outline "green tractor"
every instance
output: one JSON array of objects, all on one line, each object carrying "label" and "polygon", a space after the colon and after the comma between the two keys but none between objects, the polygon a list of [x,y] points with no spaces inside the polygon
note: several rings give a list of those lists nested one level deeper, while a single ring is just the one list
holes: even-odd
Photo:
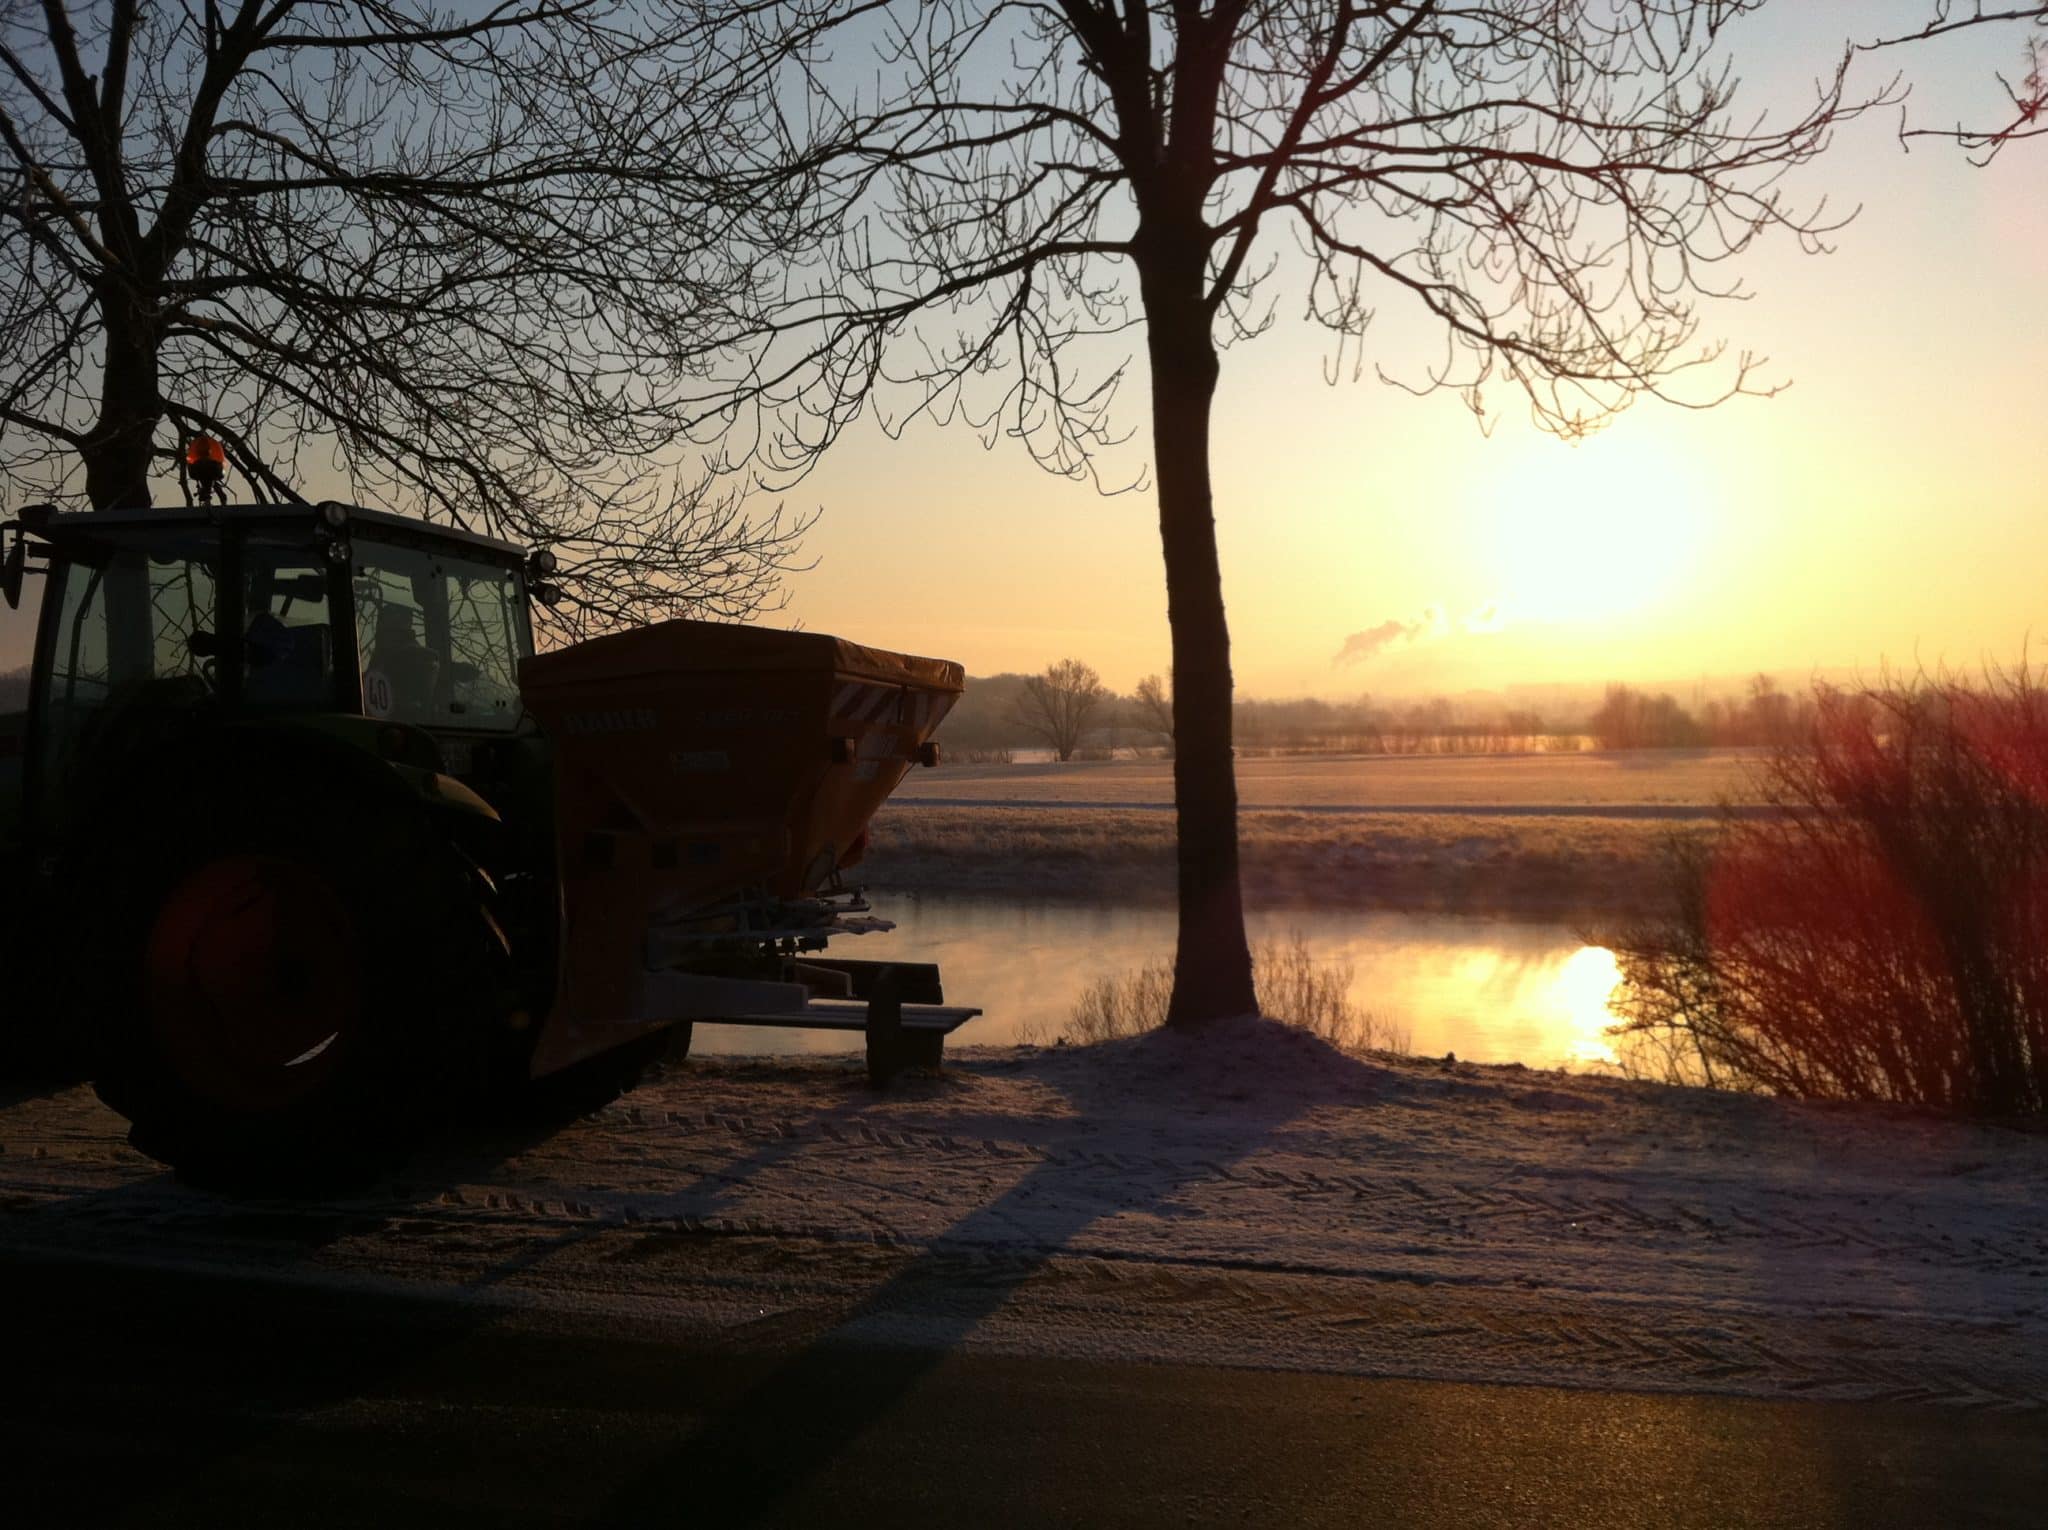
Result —
[{"label": "green tractor", "polygon": [[928,736],[960,687],[958,667],[855,648],[829,638],[676,621],[535,657],[529,600],[554,600],[551,554],[381,512],[328,503],[60,514],[39,506],[0,526],[0,569],[12,604],[29,572],[46,577],[27,712],[0,718],[0,875],[7,1052],[73,1060],[150,1154],[183,1167],[283,1173],[384,1155],[459,1102],[517,1093],[544,1075],[596,1068],[619,1080],[697,1020],[859,1027],[889,1039],[888,1073],[976,1012],[942,1005],[935,969],[815,959],[828,936],[884,927],[839,876],[864,850],[866,818],[916,759],[937,759]]}]

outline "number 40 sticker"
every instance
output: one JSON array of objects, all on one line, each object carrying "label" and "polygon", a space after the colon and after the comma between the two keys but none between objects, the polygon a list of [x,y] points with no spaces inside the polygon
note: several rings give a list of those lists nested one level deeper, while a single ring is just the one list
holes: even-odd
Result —
[{"label": "number 40 sticker", "polygon": [[363,675],[363,698],[365,713],[373,718],[383,718],[390,715],[393,707],[393,689],[388,676],[379,670],[369,670]]}]

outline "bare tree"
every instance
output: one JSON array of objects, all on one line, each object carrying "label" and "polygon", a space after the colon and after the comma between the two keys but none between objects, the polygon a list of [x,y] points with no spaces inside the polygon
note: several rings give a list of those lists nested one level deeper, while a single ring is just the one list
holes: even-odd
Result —
[{"label": "bare tree", "polygon": [[1039,674],[1028,677],[1015,703],[1014,721],[1045,741],[1060,762],[1069,761],[1077,750],[1089,720],[1108,694],[1097,672],[1088,664],[1069,658],[1052,664]]},{"label": "bare tree", "polygon": [[1949,139],[1962,146],[1979,166],[1988,163],[2007,143],[2048,133],[2048,2],[1985,6],[1984,0],[1974,0],[1966,7],[1949,0],[1935,0],[1927,20],[1918,31],[1879,40],[1869,46],[1873,49],[1901,47],[1979,28],[2001,28],[2022,37],[2015,59],[2023,68],[2012,78],[2001,72],[1995,76],[2008,101],[2008,119],[1994,127],[1966,127],[1960,123],[1945,129],[1901,126],[1902,140],[1924,137]]},{"label": "bare tree", "polygon": [[[140,506],[195,432],[217,437],[251,494],[297,499],[310,469],[339,470],[354,496],[557,548],[570,570],[566,626],[633,621],[651,608],[744,617],[773,601],[806,521],[750,511],[675,447],[681,403],[675,359],[693,343],[698,312],[728,306],[756,257],[692,165],[669,152],[667,123],[693,108],[682,73],[689,9],[660,0],[511,0],[446,8],[419,0],[202,0],[190,5],[44,0],[0,10],[0,474],[13,492]],[[773,214],[755,197],[749,226],[772,237]]]},{"label": "bare tree", "polygon": [[1169,755],[1173,747],[1173,715],[1170,683],[1155,673],[1140,679],[1134,697],[1136,714],[1140,725],[1164,739]]},{"label": "bare tree", "polygon": [[1015,437],[1052,470],[1101,482],[1129,333],[1142,323],[1150,389],[1151,451],[1171,621],[1180,917],[1172,1020],[1183,1024],[1255,1009],[1238,871],[1229,642],[1212,506],[1210,429],[1223,349],[1268,327],[1283,283],[1334,336],[1339,367],[1361,370],[1363,338],[1381,297],[1415,305],[1440,327],[1442,357],[1389,379],[1418,392],[1451,389],[1485,422],[1495,387],[1520,397],[1543,428],[1582,435],[1646,392],[1693,408],[1769,388],[1754,357],[1699,344],[1698,299],[1735,290],[1718,268],[1770,231],[1816,246],[1835,221],[1786,200],[1782,176],[1823,149],[1831,125],[1859,108],[1844,97],[1847,56],[1789,121],[1733,115],[1735,84],[1719,46],[1723,27],[1757,0],[707,0],[701,78],[716,121],[753,120],[745,151],[723,162],[729,185],[777,206],[795,189],[809,212],[780,288],[764,306],[735,313],[723,348],[705,348],[707,426],[732,429],[765,474],[800,473],[865,411],[895,431],[914,418],[965,419],[986,435]]}]

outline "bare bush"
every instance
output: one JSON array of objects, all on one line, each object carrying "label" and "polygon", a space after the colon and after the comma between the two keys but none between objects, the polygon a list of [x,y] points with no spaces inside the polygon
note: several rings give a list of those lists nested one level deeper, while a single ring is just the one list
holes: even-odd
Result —
[{"label": "bare bush", "polygon": [[[1298,932],[1286,940],[1263,942],[1254,948],[1254,977],[1261,1014],[1307,1031],[1344,1051],[1407,1051],[1408,1032],[1356,1007],[1348,997],[1354,970],[1348,962],[1318,962]],[[1089,1044],[1137,1035],[1165,1025],[1173,986],[1172,964],[1157,960],[1123,976],[1098,979],[1078,1000],[1063,1039],[1078,1044]]]},{"label": "bare bush", "polygon": [[1860,692],[1820,689],[1809,739],[1770,754],[1757,793],[1779,816],[1726,821],[1714,843],[1675,854],[1672,905],[1665,918],[1621,933],[1613,943],[1626,982],[1616,1006],[1634,1063],[1705,1082],[1809,1097],[1904,1101],[2004,1116],[2048,1114],[2048,690],[2024,663],[1969,685],[1952,677],[1886,682]]},{"label": "bare bush", "polygon": [[1136,1035],[1163,1026],[1171,996],[1173,976],[1171,963],[1156,960],[1121,976],[1100,978],[1088,988],[1077,1002],[1063,1039],[1080,1044],[1092,1044]]}]

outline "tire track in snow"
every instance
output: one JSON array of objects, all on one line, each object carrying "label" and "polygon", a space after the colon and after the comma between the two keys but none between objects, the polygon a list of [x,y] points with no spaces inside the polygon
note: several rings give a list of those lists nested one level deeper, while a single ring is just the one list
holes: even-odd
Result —
[{"label": "tire track in snow", "polygon": [[[1908,1257],[1978,1271],[2048,1272],[2048,1223],[2006,1241],[1972,1240],[1967,1246],[1926,1230],[1908,1229],[1881,1236],[1872,1230],[1870,1210],[1845,1213],[1711,1205],[1698,1198],[1630,1199],[1604,1190],[1580,1194],[1447,1179],[1424,1183],[1407,1174],[1381,1176],[1362,1171],[1345,1155],[1297,1145],[1286,1147],[1285,1158],[1344,1166],[1330,1170],[1284,1167],[1255,1159],[1232,1166],[1213,1157],[1188,1159],[1056,1146],[1023,1140],[971,1139],[940,1132],[858,1124],[852,1133],[814,1121],[786,1118],[759,1119],[715,1111],[679,1111],[626,1104],[598,1113],[597,1122],[761,1141],[859,1143],[916,1154],[922,1162],[949,1157],[1084,1170],[1122,1176],[1156,1173],[1182,1185],[1205,1181],[1350,1202],[1392,1201],[1409,1210],[1450,1210],[1494,1219],[1545,1218],[1610,1234],[1625,1228],[1714,1239],[1767,1241],[1791,1249],[1854,1248],[1885,1257]],[[1804,1201],[1802,1192],[1781,1192]]]}]

